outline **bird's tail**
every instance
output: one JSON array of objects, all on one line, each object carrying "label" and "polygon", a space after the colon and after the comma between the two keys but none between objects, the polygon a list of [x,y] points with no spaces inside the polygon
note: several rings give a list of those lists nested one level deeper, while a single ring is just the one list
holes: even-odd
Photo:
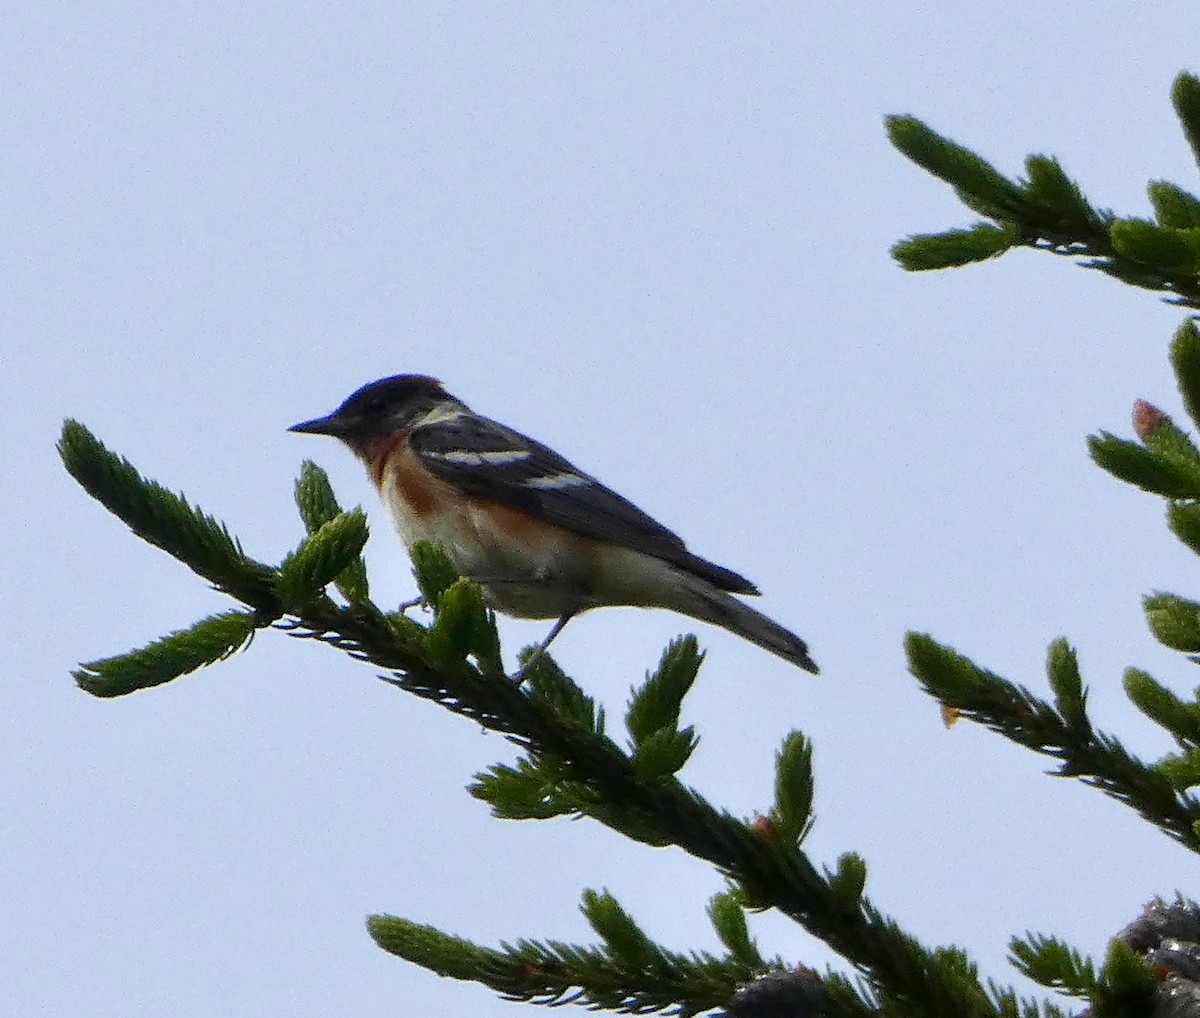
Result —
[{"label": "bird's tail", "polygon": [[809,655],[806,643],[799,637],[763,614],[702,578],[684,573],[680,578],[682,586],[690,596],[682,603],[670,606],[693,617],[719,626],[744,638],[813,674],[817,674],[819,669]]}]

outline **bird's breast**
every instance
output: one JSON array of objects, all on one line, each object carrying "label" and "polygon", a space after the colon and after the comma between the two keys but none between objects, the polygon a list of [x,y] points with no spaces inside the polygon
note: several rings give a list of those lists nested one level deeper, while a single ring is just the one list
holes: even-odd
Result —
[{"label": "bird's breast", "polygon": [[459,574],[482,584],[487,603],[502,613],[525,618],[552,618],[596,604],[591,595],[592,543],[574,533],[541,521],[516,509],[467,495],[426,470],[404,443],[389,448],[380,461],[377,484],[382,500],[402,541],[409,549],[421,539],[441,546]]}]

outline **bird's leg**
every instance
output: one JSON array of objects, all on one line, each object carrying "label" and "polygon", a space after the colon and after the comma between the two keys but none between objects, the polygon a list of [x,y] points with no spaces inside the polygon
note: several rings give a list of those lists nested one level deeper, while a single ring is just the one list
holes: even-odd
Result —
[{"label": "bird's leg", "polygon": [[557,636],[571,619],[578,613],[577,609],[568,612],[557,620],[544,640],[538,645],[530,656],[511,678],[518,686],[524,682],[530,672],[536,665],[550,644]]}]

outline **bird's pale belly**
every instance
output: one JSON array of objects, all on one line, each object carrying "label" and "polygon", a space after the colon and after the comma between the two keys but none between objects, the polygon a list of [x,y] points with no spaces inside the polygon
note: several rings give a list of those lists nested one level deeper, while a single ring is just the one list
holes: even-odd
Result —
[{"label": "bird's pale belly", "polygon": [[505,510],[510,516],[484,515],[483,510],[464,501],[452,508],[418,517],[408,512],[396,512],[390,505],[392,520],[407,548],[422,539],[441,546],[458,574],[481,584],[486,603],[499,612],[518,618],[542,619],[557,618],[599,604],[591,591],[591,561],[589,542],[569,532],[539,524],[515,510]]}]

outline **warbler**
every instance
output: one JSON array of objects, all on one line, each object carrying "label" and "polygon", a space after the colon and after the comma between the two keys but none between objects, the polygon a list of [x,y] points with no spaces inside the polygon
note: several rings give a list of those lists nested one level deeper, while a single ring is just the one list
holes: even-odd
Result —
[{"label": "warbler", "polygon": [[724,628],[815,674],[818,670],[801,638],[732,595],[759,595],[757,587],[743,576],[691,553],[675,533],[548,447],[504,425],[475,413],[431,377],[404,373],[363,385],[329,415],[293,425],[291,431],[337,437],[361,459],[406,548],[422,540],[440,545],[458,574],[480,584],[486,604],[500,612],[517,618],[557,620],[534,656],[540,655],[571,618],[588,609],[604,606],[662,607]]}]

